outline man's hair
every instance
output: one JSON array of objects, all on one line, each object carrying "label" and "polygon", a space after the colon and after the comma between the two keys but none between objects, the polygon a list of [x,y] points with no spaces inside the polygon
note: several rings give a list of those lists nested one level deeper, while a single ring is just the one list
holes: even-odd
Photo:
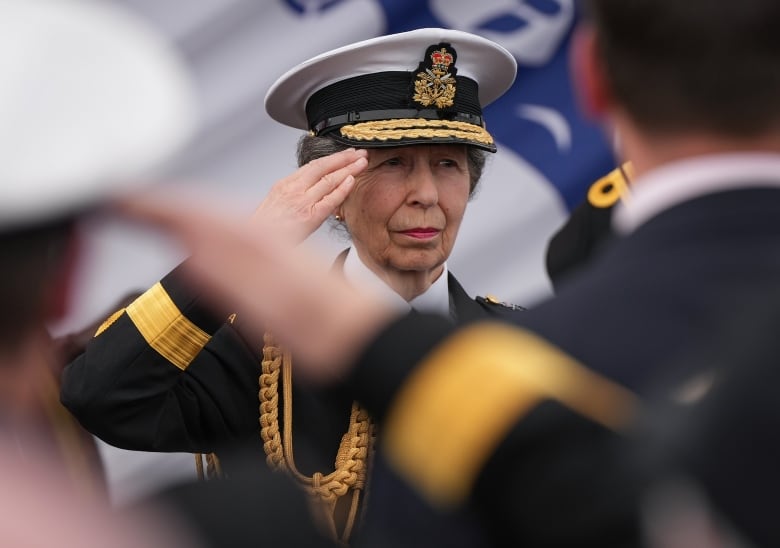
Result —
[{"label": "man's hair", "polygon": [[0,350],[12,348],[18,343],[24,333],[43,324],[48,303],[46,299],[52,287],[57,281],[56,276],[62,275],[62,261],[73,230],[73,220],[69,219],[30,228],[26,228],[0,234],[0,321]]},{"label": "man's hair", "polygon": [[[298,142],[297,153],[298,166],[302,166],[315,159],[329,155],[350,148],[350,145],[346,145],[329,138],[309,135],[305,133]],[[465,145],[461,145],[466,147],[467,155],[467,163],[470,179],[469,198],[474,196],[479,182],[483,173],[488,152],[473,146]]]},{"label": "man's hair", "polygon": [[756,136],[780,126],[780,3],[776,0],[586,0],[586,15],[596,27],[598,48],[605,65],[606,76],[616,99],[640,127],[647,131],[705,131],[740,137]]}]

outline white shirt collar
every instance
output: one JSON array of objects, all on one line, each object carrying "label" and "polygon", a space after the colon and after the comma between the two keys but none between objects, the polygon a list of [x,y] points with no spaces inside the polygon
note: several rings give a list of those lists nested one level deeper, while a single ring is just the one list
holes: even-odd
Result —
[{"label": "white shirt collar", "polygon": [[450,317],[450,307],[448,285],[448,270],[445,262],[441,275],[426,291],[409,302],[406,301],[363,263],[354,249],[349,249],[343,267],[344,274],[348,280],[361,284],[368,289],[373,291],[379,298],[384,300],[391,306],[400,311],[409,311],[413,307],[419,312],[437,313]]},{"label": "white shirt collar", "polygon": [[780,154],[766,153],[731,153],[727,154],[702,156],[670,163],[655,169],[638,178],[631,184],[630,193],[616,205],[612,223],[614,229],[621,234],[628,234],[654,216],[680,203],[709,193],[757,186],[780,187]]}]

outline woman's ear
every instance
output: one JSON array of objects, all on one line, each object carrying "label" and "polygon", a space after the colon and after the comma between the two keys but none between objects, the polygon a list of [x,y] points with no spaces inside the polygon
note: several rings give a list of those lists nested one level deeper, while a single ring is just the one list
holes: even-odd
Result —
[{"label": "woman's ear", "polygon": [[600,55],[595,30],[591,25],[583,22],[574,32],[572,39],[570,53],[570,70],[575,92],[582,112],[586,116],[592,119],[602,121],[612,107],[613,100],[602,59]]}]

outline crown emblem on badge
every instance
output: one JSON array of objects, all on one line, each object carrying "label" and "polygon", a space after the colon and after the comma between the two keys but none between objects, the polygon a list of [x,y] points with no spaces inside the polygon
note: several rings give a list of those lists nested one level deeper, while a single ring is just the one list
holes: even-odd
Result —
[{"label": "crown emblem on badge", "polygon": [[454,60],[452,54],[447,52],[445,48],[440,49],[442,50],[435,51],[431,54],[431,58],[433,66],[433,70],[442,73],[446,73],[448,67],[452,64]]},{"label": "crown emblem on badge", "polygon": [[453,106],[456,90],[456,81],[455,77],[457,70],[454,66],[457,54],[450,44],[442,43],[428,47],[424,60],[420,63],[414,84],[414,91],[413,100],[423,106],[427,107],[433,105],[437,108],[445,108]]}]

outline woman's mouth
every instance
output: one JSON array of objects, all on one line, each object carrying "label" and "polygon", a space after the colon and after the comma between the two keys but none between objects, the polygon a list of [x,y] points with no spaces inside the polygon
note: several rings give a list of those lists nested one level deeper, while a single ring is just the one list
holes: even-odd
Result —
[{"label": "woman's mouth", "polygon": [[440,233],[439,229],[428,227],[417,227],[412,229],[401,231],[401,234],[417,239],[430,239],[436,236]]}]

